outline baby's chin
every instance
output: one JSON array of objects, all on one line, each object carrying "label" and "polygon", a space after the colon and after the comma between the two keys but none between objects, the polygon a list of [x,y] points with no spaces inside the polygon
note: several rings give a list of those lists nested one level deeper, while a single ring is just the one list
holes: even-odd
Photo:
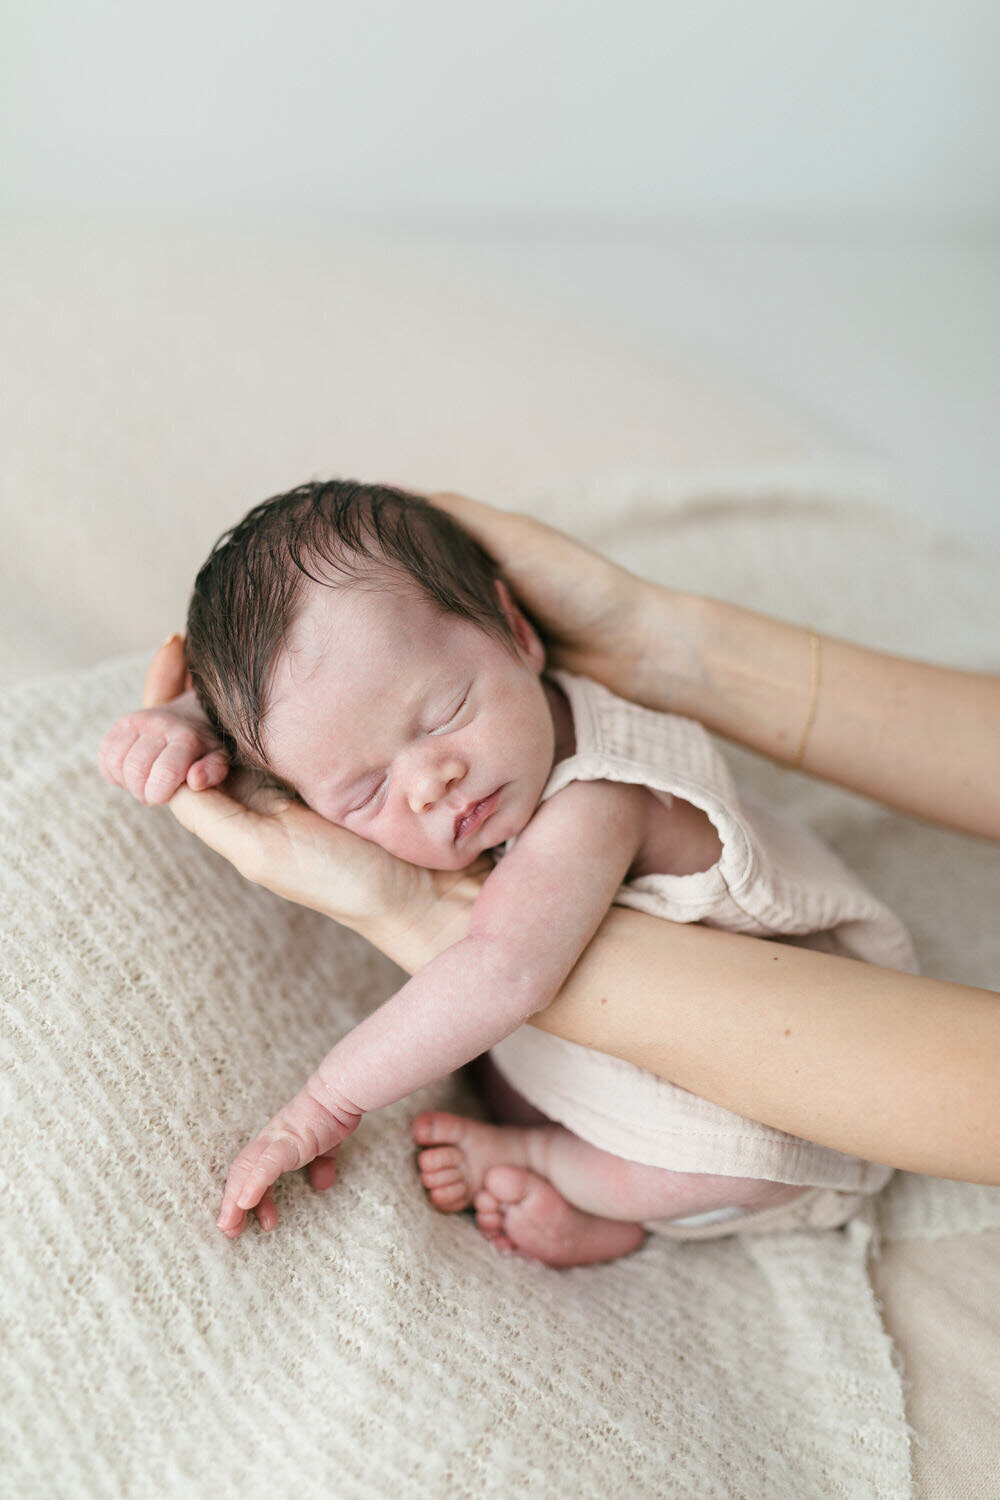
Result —
[{"label": "baby's chin", "polygon": [[380,847],[385,848],[387,852],[410,863],[429,870],[445,872],[466,870],[487,858],[490,852],[487,848],[479,849],[441,851],[432,855],[416,856],[412,853],[388,848],[383,843]]},{"label": "baby's chin", "polygon": [[419,867],[436,871],[462,871],[487,859],[493,850],[501,850],[508,840],[520,833],[528,820],[523,820],[523,809],[514,806],[494,815],[490,822],[491,844],[485,845],[479,836],[482,830],[476,830],[465,847],[465,841],[433,850],[414,848],[393,847],[377,839],[373,840],[389,853]]},{"label": "baby's chin", "polygon": [[456,849],[451,856],[436,856],[432,862],[429,858],[426,862],[421,861],[425,868],[440,871],[458,871],[469,869],[487,856],[488,851],[484,849],[477,851],[461,852]]}]

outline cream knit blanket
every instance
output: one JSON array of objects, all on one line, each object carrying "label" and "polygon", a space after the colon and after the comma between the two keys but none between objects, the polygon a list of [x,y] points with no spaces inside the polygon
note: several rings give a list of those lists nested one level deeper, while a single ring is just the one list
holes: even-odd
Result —
[{"label": "cream knit blanket", "polygon": [[[398,983],[398,971],[351,934],[248,885],[161,811],[146,811],[99,781],[94,756],[103,728],[137,701],[146,651],[126,660],[21,685],[4,696],[0,745],[0,898],[4,914],[2,1066],[3,1094],[2,1485],[17,1500],[58,1497],[269,1497],[425,1500],[523,1496],[908,1497],[909,1441],[899,1378],[867,1276],[871,1221],[833,1232],[687,1245],[652,1239],[630,1259],[562,1273],[493,1252],[466,1218],[434,1215],[415,1175],[407,1122],[421,1106],[470,1104],[461,1082],[447,1082],[370,1118],[344,1150],[338,1188],[316,1196],[300,1174],[281,1183],[279,1230],[226,1242],[212,1223],[232,1151],[298,1086],[333,1040]],[[669,485],[626,482],[606,497],[610,550],[649,573],[886,646],[975,666],[998,665],[980,559],[915,540],[894,522],[785,494],[727,496],[723,489],[670,506]],[[1000,972],[995,903],[980,847],[740,757],[739,776],[815,825],[914,931],[924,969],[987,984]],[[887,1196],[888,1231],[923,1234],[1000,1225],[1000,1192],[899,1176]],[[579,496],[543,507],[566,522]]]}]

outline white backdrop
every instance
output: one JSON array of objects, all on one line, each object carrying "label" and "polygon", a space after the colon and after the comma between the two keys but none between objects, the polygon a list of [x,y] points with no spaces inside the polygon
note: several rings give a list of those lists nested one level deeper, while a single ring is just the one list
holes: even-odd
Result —
[{"label": "white backdrop", "polygon": [[[29,0],[0,0],[0,232],[8,242],[39,216],[68,260],[31,273],[38,305],[89,292],[68,267],[82,243],[79,220],[229,223],[242,260],[256,260],[263,235],[351,227],[377,231],[391,248],[424,236],[447,288],[458,249],[471,282],[469,308],[503,287],[515,321],[537,331],[559,310],[579,357],[595,344],[678,384],[692,383],[702,360],[836,436],[839,446],[886,470],[899,502],[978,536],[1000,541],[1000,427],[1000,5],[992,0],[592,0]],[[412,304],[422,281],[405,290],[409,261],[386,282],[378,305]],[[108,239],[111,279],[128,285],[131,250]],[[23,325],[24,280],[4,266],[16,322]],[[444,447],[434,477],[454,483],[460,475]],[[625,432],[619,433],[619,463],[635,461]],[[44,314],[28,345],[48,336]],[[427,419],[447,428],[446,408]]]},{"label": "white backdrop", "polygon": [[286,216],[315,211],[546,216],[783,215],[978,220],[994,211],[1000,172],[1000,7],[989,0],[587,0],[170,0],[9,0],[0,31],[0,180],[6,200],[18,207],[116,209]]}]

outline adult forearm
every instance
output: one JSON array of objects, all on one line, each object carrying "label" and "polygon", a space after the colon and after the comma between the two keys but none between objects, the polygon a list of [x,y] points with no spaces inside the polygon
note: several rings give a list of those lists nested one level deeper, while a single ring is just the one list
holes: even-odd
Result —
[{"label": "adult forearm", "polygon": [[1000,1184],[1000,1095],[995,1079],[1000,1050],[1000,994],[891,971],[849,960],[698,926],[678,926],[616,907],[553,1005],[533,1023],[571,1040],[623,1057],[736,1112],[848,1153],[921,1173]]},{"label": "adult forearm", "polygon": [[[553,1004],[530,1023],[577,1043],[611,1053],[743,1115],[850,1154],[918,1172],[1000,1185],[1000,1093],[995,1084],[1000,1051],[1000,995],[695,925],[682,926],[626,909],[613,907]],[[437,927],[388,940],[398,963],[417,969],[460,932],[471,906],[459,888],[442,906]]]},{"label": "adult forearm", "polygon": [[581,544],[531,518],[502,511],[456,494],[438,494],[432,498],[475,534],[499,562],[521,600],[545,630],[554,664],[598,679],[627,699],[699,719],[713,730],[779,761],[794,762],[803,746],[802,768],[916,815],[983,836],[1000,837],[1000,783],[992,773],[1000,755],[1000,678],[921,664],[823,637],[815,657],[809,631],[726,603],[668,590],[627,572]]},{"label": "adult forearm", "polygon": [[649,587],[642,603],[646,636],[638,670],[637,693],[648,706],[696,717],[714,731],[782,762],[795,759],[806,728],[802,769],[915,815],[983,836],[1000,837],[1000,784],[993,772],[1000,757],[1000,678],[929,665],[872,651],[829,637],[819,638],[816,654],[808,631],[731,605]]}]

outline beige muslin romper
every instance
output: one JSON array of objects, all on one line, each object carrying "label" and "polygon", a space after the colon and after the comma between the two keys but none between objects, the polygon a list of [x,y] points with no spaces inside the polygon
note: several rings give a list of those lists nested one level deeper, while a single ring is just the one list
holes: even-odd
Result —
[{"label": "beige muslin romper", "polygon": [[[758,936],[784,936],[885,967],[916,972],[915,955],[906,929],[811,832],[737,794],[729,769],[707,732],[694,721],[648,710],[621,699],[590,679],[553,670],[549,675],[565,693],[573,716],[576,752],[555,766],[542,793],[543,801],[574,780],[605,779],[643,785],[668,802],[676,795],[706,812],[723,846],[717,865],[691,875],[650,874],[621,885],[614,902],[679,922],[694,922]],[[699,1238],[739,1232],[840,1225],[889,1180],[891,1169],[817,1145],[732,1113],[636,1066],[525,1025],[492,1049],[491,1056],[511,1085],[533,1105],[583,1139],[624,1158],[677,1171],[742,1176],[813,1188],[785,1206],[748,1213],[729,1209],[648,1227],[677,1238]]]}]

